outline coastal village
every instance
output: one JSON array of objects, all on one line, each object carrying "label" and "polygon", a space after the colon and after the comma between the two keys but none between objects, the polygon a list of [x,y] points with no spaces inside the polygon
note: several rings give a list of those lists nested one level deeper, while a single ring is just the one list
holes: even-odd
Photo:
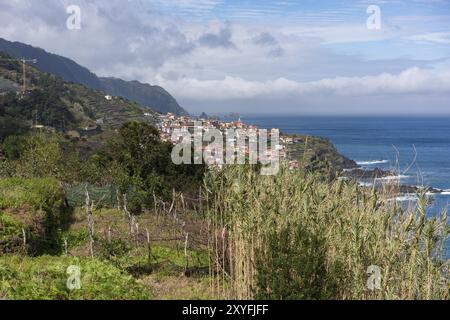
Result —
[{"label": "coastal village", "polygon": [[[192,140],[194,137],[194,132],[200,131],[201,136],[213,129],[219,130],[223,135],[226,143],[234,146],[234,154],[243,155],[247,158],[251,156],[250,147],[251,143],[258,143],[259,133],[260,128],[255,125],[250,125],[241,121],[239,115],[233,115],[238,120],[232,121],[227,121],[209,117],[204,114],[198,117],[187,115],[176,115],[172,113],[162,114],[156,114],[153,112],[147,112],[142,115],[156,126],[159,131],[161,140],[173,143],[172,139],[172,135],[175,130],[186,130],[192,134]],[[273,128],[267,132],[268,144],[266,153],[264,156],[266,161],[270,162],[287,160],[290,169],[298,169],[300,166],[298,159],[289,159],[289,146],[300,142],[297,137],[281,134],[278,128]],[[93,123],[80,128],[76,131],[72,130],[68,132],[73,138],[79,138],[97,134],[102,131],[106,118],[99,118]],[[225,148],[223,148],[224,155],[213,155],[213,158],[203,159],[207,165],[221,167],[225,162]],[[36,121],[32,124],[31,128],[36,130],[45,130],[49,132],[56,132],[57,128],[41,124]],[[275,133],[279,135],[279,142],[273,149],[270,145],[271,136]],[[247,137],[245,145],[238,145],[239,133]],[[104,99],[109,102],[119,99],[109,95],[104,95]],[[239,130],[234,137],[228,137],[228,130]],[[214,149],[214,143],[208,145]],[[208,146],[204,145],[203,152]],[[261,158],[261,153],[257,155]]]},{"label": "coastal village", "polygon": [[[240,130],[239,132],[251,138],[251,133],[259,132],[258,126],[245,124],[239,119],[235,121],[226,121],[204,117],[194,117],[186,115],[178,116],[171,113],[159,116],[159,121],[157,125],[160,132],[161,140],[173,142],[172,135],[175,130],[186,130],[193,134],[195,129],[203,134],[212,129],[216,129],[221,131],[228,143],[234,146],[234,152],[243,154],[250,156],[249,143],[242,146],[237,146],[238,136],[228,137],[227,130]],[[267,148],[266,157],[272,160],[275,157],[279,157],[280,160],[287,159],[287,146],[296,142],[294,137],[284,135],[280,135],[279,129],[268,130],[268,139],[270,140],[272,134],[279,134],[279,144],[272,148]],[[215,159],[205,159],[207,163],[221,166],[221,161],[224,157],[218,157]],[[299,167],[298,160],[289,160],[289,166],[292,170]],[[250,138],[250,142],[256,142]],[[203,150],[207,147],[203,145]]]}]

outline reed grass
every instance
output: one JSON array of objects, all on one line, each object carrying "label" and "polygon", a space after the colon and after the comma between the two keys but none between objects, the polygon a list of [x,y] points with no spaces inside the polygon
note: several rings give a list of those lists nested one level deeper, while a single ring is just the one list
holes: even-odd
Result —
[{"label": "reed grass", "polygon": [[[422,194],[417,206],[404,209],[393,200],[394,194],[361,187],[357,183],[333,179],[326,179],[321,175],[299,171],[290,171],[284,166],[277,176],[262,176],[249,166],[232,166],[220,171],[211,171],[205,180],[204,195],[205,201],[204,212],[209,221],[211,229],[210,241],[211,257],[212,288],[217,298],[248,299],[263,298],[280,299],[448,299],[449,295],[447,265],[444,254],[444,243],[448,236],[448,222],[446,212],[435,218],[426,217],[427,197]],[[381,269],[381,287],[370,290],[367,284],[371,275],[367,273],[371,265]],[[290,285],[282,286],[283,281]]]}]

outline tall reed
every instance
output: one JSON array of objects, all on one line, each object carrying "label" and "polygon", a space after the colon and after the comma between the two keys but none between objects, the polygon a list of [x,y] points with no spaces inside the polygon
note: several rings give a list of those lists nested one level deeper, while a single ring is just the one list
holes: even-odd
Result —
[{"label": "tall reed", "polygon": [[[277,176],[262,176],[250,166],[233,166],[220,171],[211,172],[205,180],[205,191],[206,205],[204,209],[211,226],[210,248],[212,252],[211,271],[215,280],[212,284],[218,297],[242,299],[266,298],[283,299],[448,299],[449,291],[445,271],[444,243],[448,236],[448,224],[446,212],[436,218],[427,218],[425,213],[427,201],[425,195],[421,196],[418,206],[412,209],[403,209],[390,199],[393,195],[361,187],[356,183],[326,178],[317,174],[289,170],[284,166]],[[374,266],[380,270],[380,286],[375,289],[368,286],[371,275],[367,272]],[[283,280],[293,286],[279,287]]]}]

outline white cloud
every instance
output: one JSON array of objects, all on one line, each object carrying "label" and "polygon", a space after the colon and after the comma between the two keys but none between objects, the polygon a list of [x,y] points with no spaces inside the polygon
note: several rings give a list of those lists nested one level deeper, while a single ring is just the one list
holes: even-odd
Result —
[{"label": "white cloud", "polygon": [[413,36],[407,37],[408,40],[411,40],[419,42],[427,42],[441,44],[450,44],[450,32],[433,32],[435,33],[431,33],[421,34]]},{"label": "white cloud", "polygon": [[353,77],[339,77],[307,82],[298,82],[283,78],[267,81],[249,81],[239,77],[232,77],[228,76],[220,80],[199,80],[195,78],[181,78],[174,81],[168,81],[162,77],[156,79],[159,84],[167,88],[182,98],[200,100],[223,100],[264,98],[268,97],[278,99],[289,97],[314,96],[367,96],[371,95],[380,96],[407,94],[421,94],[450,93],[450,70],[426,70],[414,67],[397,74],[383,73],[375,76]]},{"label": "white cloud", "polygon": [[[227,8],[231,17],[241,14],[249,19],[227,22],[215,18],[213,12],[225,3],[220,0],[174,0],[169,2],[161,0],[9,0],[0,0],[0,36],[10,40],[25,42],[71,58],[102,76],[113,76],[161,85],[171,92],[188,110],[201,103],[219,105],[220,101],[240,99],[246,102],[264,97],[278,99],[281,104],[296,103],[299,98],[308,97],[322,100],[330,96],[333,103],[342,97],[376,95],[440,94],[448,90],[448,69],[429,69],[435,66],[435,61],[414,59],[395,54],[395,48],[401,42],[411,45],[419,42],[448,44],[449,32],[433,32],[425,26],[433,24],[434,17],[390,17],[384,21],[382,30],[368,30],[365,23],[366,12],[357,8],[361,21],[333,23],[334,17],[354,14],[351,8],[300,13],[287,17],[298,1],[286,0],[256,8],[248,7],[240,8],[235,4]],[[82,10],[82,30],[72,31],[66,28],[67,15],[65,9],[67,4],[79,4]],[[342,49],[369,48],[374,50],[370,60],[362,54]],[[286,14],[286,18],[267,22],[263,17]],[[173,8],[187,19],[164,12]],[[384,41],[395,42],[387,55]],[[203,21],[188,18],[195,15],[202,17]],[[251,16],[263,18],[252,20]],[[262,101],[267,105],[274,102]]]}]

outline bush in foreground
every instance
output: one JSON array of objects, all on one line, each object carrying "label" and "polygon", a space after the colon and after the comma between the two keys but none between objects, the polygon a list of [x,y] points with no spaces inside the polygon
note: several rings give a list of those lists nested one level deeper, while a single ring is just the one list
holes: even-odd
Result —
[{"label": "bush in foreground", "polygon": [[[119,300],[150,299],[152,296],[148,289],[136,282],[131,276],[110,264],[99,261],[95,259],[85,258],[43,256],[34,258],[28,257],[5,255],[0,258],[0,299],[20,300],[22,299],[45,300]],[[81,289],[70,291],[67,286],[67,281],[70,276],[67,272],[67,268],[72,265],[80,267],[81,275],[80,279]]]},{"label": "bush in foreground", "polygon": [[35,178],[31,179],[19,178],[7,178],[5,179],[0,179],[0,253],[11,252],[16,252],[23,249],[29,250],[31,254],[38,254],[46,252],[56,252],[58,249],[58,235],[61,228],[68,219],[70,215],[64,206],[64,195],[58,181],[52,178]]}]

